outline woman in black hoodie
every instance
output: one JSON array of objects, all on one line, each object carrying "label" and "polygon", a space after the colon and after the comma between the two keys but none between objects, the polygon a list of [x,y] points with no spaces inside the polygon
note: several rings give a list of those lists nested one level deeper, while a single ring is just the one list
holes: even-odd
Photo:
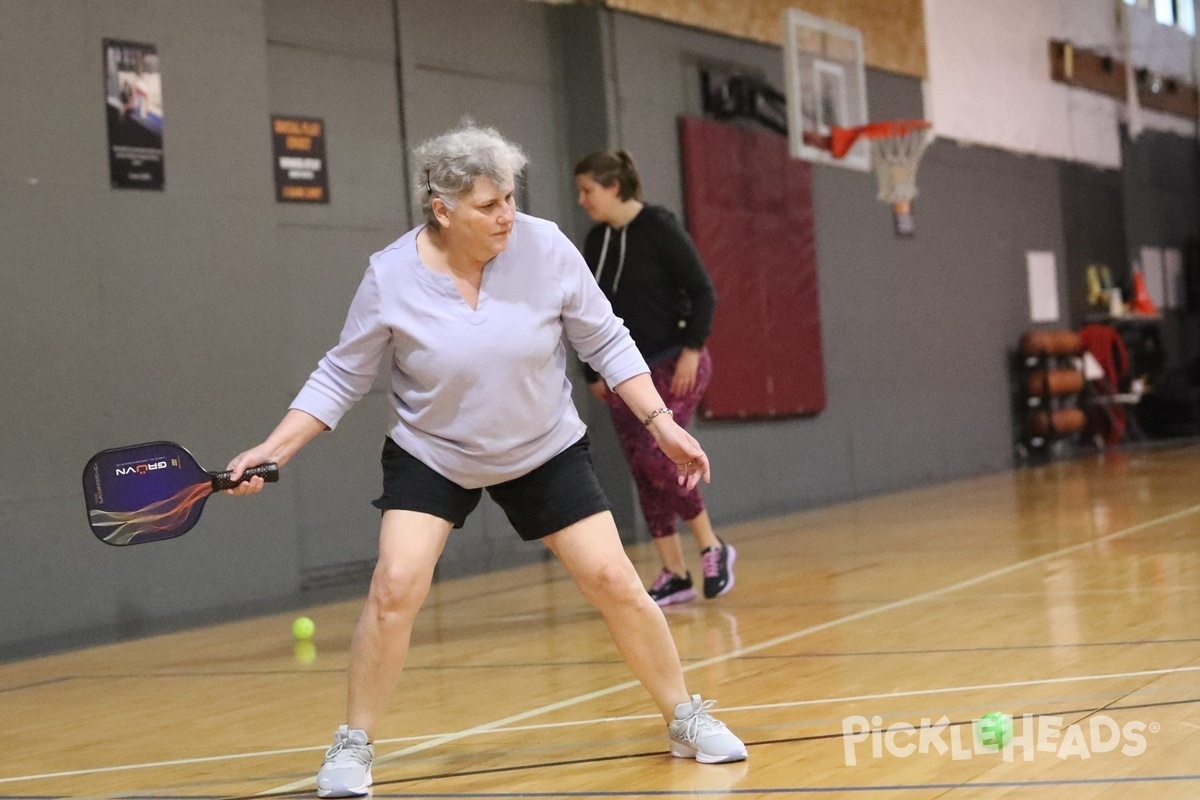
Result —
[{"label": "woman in black hoodie", "polygon": [[[589,233],[582,252],[598,283],[629,330],[651,370],[654,381],[679,425],[687,426],[711,377],[712,363],[705,344],[713,318],[716,294],[692,241],[673,214],[661,206],[645,204],[640,200],[640,179],[631,157],[624,151],[600,151],[584,157],[574,168],[579,203],[597,224]],[[659,605],[688,602],[696,596],[676,528],[676,519],[683,517],[701,549],[705,597],[713,598],[727,593],[734,586],[735,549],[717,538],[698,490],[678,486],[676,465],[663,457],[644,422],[635,416],[585,363],[584,370],[593,394],[607,405],[637,486],[640,504],[664,567],[648,591]]]}]

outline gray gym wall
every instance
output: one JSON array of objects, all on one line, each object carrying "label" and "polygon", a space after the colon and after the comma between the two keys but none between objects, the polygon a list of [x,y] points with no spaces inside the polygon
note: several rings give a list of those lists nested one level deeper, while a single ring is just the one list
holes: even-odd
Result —
[{"label": "gray gym wall", "polygon": [[[556,220],[579,242],[587,224],[575,208],[570,167],[583,152],[607,144],[630,148],[642,169],[648,200],[682,212],[676,118],[699,110],[695,66],[704,60],[746,65],[782,86],[780,49],[587,6],[556,7],[516,0],[214,0],[201,4],[178,0],[8,0],[0,6],[0,70],[13,77],[0,90],[6,113],[0,132],[0,319],[5,426],[0,486],[0,659],[301,604],[329,592],[362,590],[376,547],[377,513],[367,504],[377,490],[386,397],[378,387],[330,434],[323,435],[284,469],[284,480],[253,499],[212,498],[197,530],[174,542],[122,549],[104,547],[87,533],[78,480],[85,460],[102,447],[161,438],[181,441],[211,468],[265,437],[337,332],[368,258],[409,227],[406,151],[468,114],[519,141],[531,155],[527,211]],[[818,166],[813,183],[829,409],[812,419],[695,425],[716,466],[706,497],[718,524],[1004,468],[1011,458],[1007,354],[1028,322],[1024,251],[1051,250],[1065,264],[1059,169],[1054,162],[937,141],[921,165],[916,238],[897,242],[870,175]],[[166,191],[119,191],[108,188],[100,47],[105,36],[153,43],[163,59]],[[269,127],[273,112],[325,119],[332,202],[326,206],[281,205],[274,202]],[[495,507],[487,503],[451,541],[439,575],[449,577],[541,558],[541,549],[518,542]],[[578,403],[592,427],[598,465],[626,534],[638,524],[629,480],[602,411],[581,390]],[[876,118],[921,114],[919,81],[871,71],[870,104]]]},{"label": "gray gym wall", "polygon": [[[1147,130],[1141,133],[1135,141],[1123,135],[1121,184],[1128,263],[1140,262],[1142,247],[1179,249],[1194,262],[1200,237],[1200,160],[1195,141],[1164,132]],[[1191,386],[1200,383],[1200,308],[1182,308],[1163,312],[1162,336],[1166,366]],[[1187,279],[1194,284],[1200,277],[1200,263],[1185,264]]]},{"label": "gray gym wall", "polygon": [[[0,472],[0,656],[16,656],[32,648],[148,632],[165,619],[185,619],[295,594],[299,570],[297,482],[289,479],[254,501],[213,498],[197,533],[166,545],[118,549],[101,544],[88,532],[80,487],[83,463],[100,448],[158,439],[182,441],[206,465],[223,468],[230,457],[263,437],[278,419],[293,381],[288,356],[293,337],[287,297],[297,275],[281,257],[271,183],[267,45],[262,4],[231,0],[201,3],[57,0],[10,0],[0,5],[0,67],[4,123],[0,128],[0,242],[3,403],[6,414]],[[165,192],[109,188],[101,43],[106,36],[156,44],[165,70]]]},{"label": "gray gym wall", "polygon": [[[270,203],[280,263],[288,273],[276,288],[286,306],[287,343],[281,353],[288,374],[270,411],[278,417],[338,335],[351,299],[365,271],[369,254],[382,249],[409,227],[406,172],[397,82],[394,14],[391,0],[359,0],[349,6],[335,2],[268,0],[264,5],[269,113],[319,118],[325,120],[331,202],[327,205]],[[284,469],[284,482],[293,486],[299,586],[306,588],[366,581],[377,549],[375,539],[379,513],[368,502],[378,495],[380,453],[386,421],[386,383],[382,378],[331,434],[321,435]],[[164,82],[171,76],[166,64]]]},{"label": "gray gym wall", "polygon": [[[1103,315],[1103,311],[1088,307],[1087,266],[1108,265],[1115,284],[1130,292],[1133,266],[1140,262],[1142,247],[1175,248],[1194,261],[1200,233],[1200,162],[1194,141],[1160,131],[1146,130],[1134,141],[1122,130],[1122,169],[1115,170],[1068,163],[1060,164],[1063,223],[1068,265],[1070,319],[1076,328]],[[1166,368],[1190,386],[1200,380],[1200,308],[1161,309],[1161,322],[1155,324],[1160,333]],[[1194,283],[1200,264],[1185,264],[1187,279]]]},{"label": "gray gym wall", "polygon": [[1070,315],[1077,325],[1085,324],[1089,314],[1095,310],[1088,308],[1089,293],[1086,279],[1088,266],[1107,266],[1117,285],[1128,280],[1125,232],[1124,200],[1121,171],[1073,163],[1061,163],[1060,169],[1063,223],[1069,281],[1068,290]]}]

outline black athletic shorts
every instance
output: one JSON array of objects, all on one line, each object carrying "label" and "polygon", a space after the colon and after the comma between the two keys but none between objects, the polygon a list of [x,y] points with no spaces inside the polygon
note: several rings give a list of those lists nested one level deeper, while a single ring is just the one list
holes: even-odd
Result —
[{"label": "black athletic shorts", "polygon": [[[589,440],[586,433],[580,440],[529,473],[518,478],[487,487],[488,493],[500,507],[523,540],[530,541],[545,537],[597,513],[612,509],[595,475],[590,454]],[[482,489],[465,489],[427,466],[395,443],[390,437],[385,437],[381,459],[383,470],[383,495],[371,504],[382,510],[408,510],[426,513],[449,521],[460,529],[481,498]]]}]

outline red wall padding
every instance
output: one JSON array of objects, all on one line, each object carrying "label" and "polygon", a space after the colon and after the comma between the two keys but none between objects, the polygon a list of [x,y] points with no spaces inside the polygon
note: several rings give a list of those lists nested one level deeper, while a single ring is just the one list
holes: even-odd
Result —
[{"label": "red wall padding", "polygon": [[716,311],[708,346],[714,360],[714,375],[699,410],[705,418],[777,417],[818,414],[826,406],[812,209],[811,164],[789,157],[786,138],[773,132],[740,127],[702,118],[685,118],[680,121],[688,228],[718,292]]}]

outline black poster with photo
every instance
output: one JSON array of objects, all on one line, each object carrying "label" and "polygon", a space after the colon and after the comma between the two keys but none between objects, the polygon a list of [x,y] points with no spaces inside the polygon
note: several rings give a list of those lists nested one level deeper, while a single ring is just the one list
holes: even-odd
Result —
[{"label": "black poster with photo", "polygon": [[329,193],[323,120],[318,119],[278,116],[272,116],[272,129],[274,168],[277,202],[329,203]]},{"label": "black poster with photo", "polygon": [[108,144],[111,186],[119,188],[162,190],[164,186],[163,115],[163,98],[160,66],[155,46],[137,43],[105,39],[103,43]]}]

